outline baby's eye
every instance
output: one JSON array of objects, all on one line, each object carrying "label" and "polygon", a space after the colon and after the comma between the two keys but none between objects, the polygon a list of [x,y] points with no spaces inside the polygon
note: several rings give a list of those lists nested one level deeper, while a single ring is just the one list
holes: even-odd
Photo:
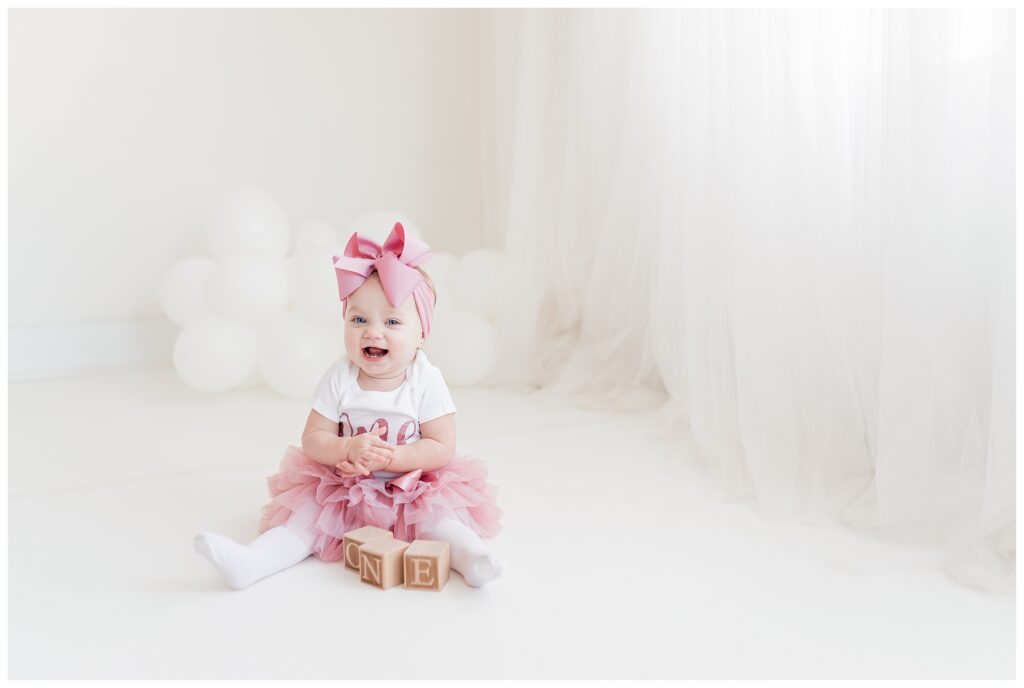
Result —
[{"label": "baby's eye", "polygon": [[402,324],[397,319],[391,318],[386,321],[386,324],[394,326],[395,326]]},{"label": "baby's eye", "polygon": [[366,319],[361,316],[354,316],[351,321],[357,324],[364,324]]}]

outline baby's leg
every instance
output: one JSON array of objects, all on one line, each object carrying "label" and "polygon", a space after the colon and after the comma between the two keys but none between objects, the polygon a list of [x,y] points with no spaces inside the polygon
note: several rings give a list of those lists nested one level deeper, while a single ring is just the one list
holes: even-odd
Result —
[{"label": "baby's leg", "polygon": [[288,524],[269,529],[247,545],[241,545],[227,537],[203,531],[194,538],[194,548],[215,567],[230,586],[236,589],[243,589],[258,580],[287,568],[303,560],[313,552],[313,545],[316,535],[311,531]]},{"label": "baby's leg", "polygon": [[504,567],[502,563],[489,550],[477,533],[457,519],[449,516],[421,524],[418,531],[418,537],[422,539],[448,541],[450,545],[451,567],[460,573],[469,586],[480,587],[501,575]]}]

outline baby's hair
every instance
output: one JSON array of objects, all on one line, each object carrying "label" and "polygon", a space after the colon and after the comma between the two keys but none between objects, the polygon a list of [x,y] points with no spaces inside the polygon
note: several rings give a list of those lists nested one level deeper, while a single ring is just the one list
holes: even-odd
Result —
[{"label": "baby's hair", "polygon": [[414,268],[422,274],[427,285],[430,289],[434,297],[434,302],[435,308],[437,301],[437,292],[433,282],[431,278],[427,272],[421,267]]}]

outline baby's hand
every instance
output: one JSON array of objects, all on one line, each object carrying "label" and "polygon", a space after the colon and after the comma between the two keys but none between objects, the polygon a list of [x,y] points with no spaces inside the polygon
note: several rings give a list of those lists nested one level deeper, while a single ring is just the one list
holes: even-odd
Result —
[{"label": "baby's hand", "polygon": [[384,432],[384,428],[380,427],[370,432],[355,436],[349,443],[345,460],[335,465],[344,476],[355,475],[366,475],[373,471],[380,470],[389,464],[393,457],[394,447],[380,439],[380,434]]},{"label": "baby's hand", "polygon": [[367,475],[375,471],[383,469],[390,463],[390,459],[382,459],[364,460],[362,459],[355,462],[347,460],[336,464],[336,467],[343,477],[357,477],[361,475]]},{"label": "baby's hand", "polygon": [[366,474],[368,472],[362,462],[357,461],[354,465],[351,461],[346,460],[336,464],[336,472],[340,473],[341,476],[346,478],[355,477]]}]

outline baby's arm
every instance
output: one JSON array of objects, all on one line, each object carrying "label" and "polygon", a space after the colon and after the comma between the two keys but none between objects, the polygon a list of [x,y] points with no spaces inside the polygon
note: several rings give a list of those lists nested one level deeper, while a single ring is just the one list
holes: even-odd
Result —
[{"label": "baby's arm", "polygon": [[440,468],[449,463],[454,456],[455,450],[455,413],[450,413],[420,425],[420,439],[410,444],[395,446],[393,458],[385,469],[396,472],[406,472],[419,468],[426,472]]},{"label": "baby's arm", "polygon": [[311,410],[304,429],[301,442],[303,453],[311,459],[322,464],[333,466],[346,458],[349,439],[339,436],[339,423],[333,422],[323,416],[315,410]]}]

